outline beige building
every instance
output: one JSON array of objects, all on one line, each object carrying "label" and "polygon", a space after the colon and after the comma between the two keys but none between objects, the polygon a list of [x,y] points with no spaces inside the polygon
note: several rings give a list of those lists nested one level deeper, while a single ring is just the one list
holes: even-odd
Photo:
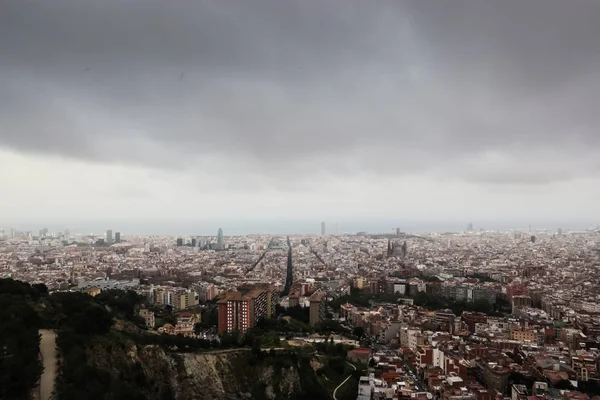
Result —
[{"label": "beige building", "polygon": [[139,313],[139,315],[143,318],[144,318],[146,326],[153,328],[155,327],[155,317],[154,312],[150,311],[146,309],[141,309]]},{"label": "beige building", "polygon": [[190,292],[180,293],[176,296],[177,301],[174,305],[175,308],[180,309],[186,309],[194,306],[199,304],[198,296],[195,291],[188,291]]},{"label": "beige building", "polygon": [[538,334],[536,332],[529,330],[519,330],[515,331],[511,331],[511,339],[514,340],[524,343],[525,342],[530,342],[537,343]]}]

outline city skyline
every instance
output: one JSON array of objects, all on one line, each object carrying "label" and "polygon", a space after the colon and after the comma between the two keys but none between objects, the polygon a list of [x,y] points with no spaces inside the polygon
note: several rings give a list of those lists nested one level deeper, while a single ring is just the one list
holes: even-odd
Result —
[{"label": "city skyline", "polygon": [[[268,223],[257,221],[249,224],[239,223],[235,221],[189,221],[184,222],[145,224],[123,222],[110,224],[110,226],[119,226],[120,230],[114,233],[115,243],[117,232],[121,240],[121,235],[207,237],[219,238],[218,229],[228,232],[222,236],[242,236],[255,234],[274,235],[322,235],[322,222],[288,221],[273,223]],[[600,229],[600,224],[580,222],[576,223],[555,222],[557,223],[540,222],[535,224],[487,223],[479,223],[473,225],[473,231],[512,231],[527,232],[531,231],[560,232],[565,233]],[[466,232],[470,231],[468,224],[459,222],[445,223],[421,223],[404,221],[400,234],[423,233]],[[345,229],[338,233],[344,235],[365,232],[369,234],[387,234],[398,235],[398,228],[392,227],[397,225],[383,221],[363,221],[354,223],[344,222]],[[105,237],[107,232],[106,224],[102,222],[89,222],[82,225],[44,224],[48,230],[47,235],[66,231],[70,234],[93,235],[99,238]],[[34,236],[38,235],[40,225],[35,223],[13,224],[3,224],[0,220],[0,237],[3,230],[5,237],[11,237],[11,229],[16,233],[30,232]]]},{"label": "city skyline", "polygon": [[600,0],[201,0],[0,0],[0,321],[0,397],[10,399],[244,399],[551,400],[600,400],[600,112]]},{"label": "city skyline", "polygon": [[67,0],[33,3],[17,0],[4,0],[0,5],[0,92],[0,188],[0,220],[89,220],[143,220],[155,215],[168,220],[199,219],[283,219],[342,221],[343,230],[349,230],[356,220],[384,220],[393,214],[401,220],[459,222],[462,228],[469,221],[510,222],[551,221],[596,223],[600,212],[599,118],[594,106],[600,85],[598,46],[600,6],[587,0],[482,1],[459,0],[454,7],[437,1],[345,2],[334,0],[295,3],[275,0],[190,2],[147,0],[90,2]]}]

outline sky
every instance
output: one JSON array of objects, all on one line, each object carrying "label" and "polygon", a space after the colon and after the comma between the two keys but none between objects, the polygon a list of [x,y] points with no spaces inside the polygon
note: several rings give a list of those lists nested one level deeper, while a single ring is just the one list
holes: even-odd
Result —
[{"label": "sky", "polygon": [[470,221],[477,227],[586,227],[600,224],[600,40],[600,3],[596,0],[396,0],[392,1],[336,0],[1,0],[0,5],[0,225],[37,229],[45,225],[101,231],[108,228],[139,233],[209,233],[221,226],[228,232],[320,232],[320,221],[339,222],[341,231],[387,231],[399,226],[407,230],[464,229]]}]

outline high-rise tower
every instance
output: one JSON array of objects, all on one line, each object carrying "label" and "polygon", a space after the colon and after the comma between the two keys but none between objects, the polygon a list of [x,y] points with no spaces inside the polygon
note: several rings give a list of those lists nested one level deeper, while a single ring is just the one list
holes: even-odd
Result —
[{"label": "high-rise tower", "polygon": [[107,230],[106,233],[106,243],[110,244],[113,243],[113,231],[111,230]]},{"label": "high-rise tower", "polygon": [[323,222],[321,222],[321,235],[326,235],[326,224],[323,220]]},{"label": "high-rise tower", "polygon": [[225,249],[225,245],[224,241],[223,232],[222,228],[219,228],[217,236],[217,250],[223,250]]}]

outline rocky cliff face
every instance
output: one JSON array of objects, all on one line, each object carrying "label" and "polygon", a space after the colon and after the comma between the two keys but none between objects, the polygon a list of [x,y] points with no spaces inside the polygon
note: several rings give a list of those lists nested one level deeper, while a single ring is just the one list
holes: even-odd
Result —
[{"label": "rocky cliff face", "polygon": [[229,350],[199,353],[185,353],[167,352],[158,346],[141,346],[130,343],[125,347],[102,344],[92,347],[90,362],[97,368],[107,371],[117,378],[132,382],[143,391],[147,399],[185,399],[210,400],[259,399],[272,400],[309,398],[313,400],[328,398],[326,392],[318,385],[315,372],[311,365],[311,359],[293,354],[283,354],[271,355],[264,353],[258,356],[246,350]]},{"label": "rocky cliff face", "polygon": [[269,357],[265,359],[254,360],[248,351],[206,354],[177,354],[170,356],[172,362],[176,367],[178,379],[177,394],[179,398],[196,399],[289,399],[293,393],[299,393],[303,391],[303,379],[301,374],[314,373],[314,371],[302,371],[302,366],[297,362],[284,366],[278,364],[276,359]]}]

